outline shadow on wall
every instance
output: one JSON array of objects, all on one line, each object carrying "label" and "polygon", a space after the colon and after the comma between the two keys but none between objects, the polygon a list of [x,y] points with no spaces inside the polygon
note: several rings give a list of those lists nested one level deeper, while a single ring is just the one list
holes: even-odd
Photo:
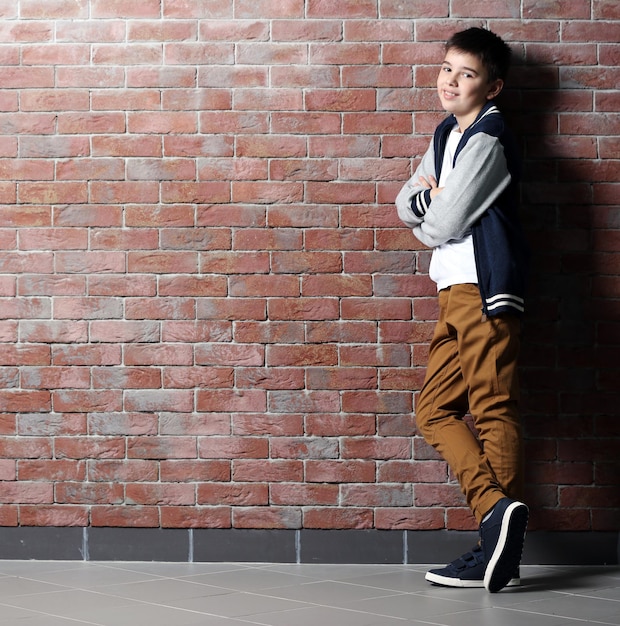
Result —
[{"label": "shadow on wall", "polygon": [[591,89],[560,89],[558,68],[527,59],[527,63],[517,61],[510,85],[499,101],[522,144],[524,159],[522,194],[522,217],[532,249],[531,277],[522,354],[522,404],[525,432],[527,496],[531,509],[530,529],[570,531],[617,531],[620,526],[618,512],[620,505],[620,456],[617,412],[620,405],[620,388],[618,384],[617,339],[612,336],[616,313],[612,288],[606,290],[604,277],[607,257],[596,234],[603,232],[609,207],[595,205],[596,186],[587,165],[598,158],[597,137],[561,124],[561,115],[582,112],[591,116],[594,98]]}]

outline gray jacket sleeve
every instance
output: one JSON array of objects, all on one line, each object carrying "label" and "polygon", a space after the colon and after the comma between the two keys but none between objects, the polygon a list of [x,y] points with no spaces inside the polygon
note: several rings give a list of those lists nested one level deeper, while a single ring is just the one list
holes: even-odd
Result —
[{"label": "gray jacket sleeve", "polygon": [[420,177],[424,177],[435,176],[434,157],[434,152],[433,141],[428,148],[414,174],[401,189],[396,199],[396,204],[399,218],[403,223],[412,228],[420,224],[424,221],[424,217],[430,203],[430,191],[420,184]]},{"label": "gray jacket sleeve", "polygon": [[[511,178],[502,146],[498,139],[484,133],[478,133],[471,137],[459,154],[453,169],[442,192],[429,202],[423,215],[419,218],[412,208],[410,212],[417,216],[416,222],[405,222],[413,228],[414,234],[419,241],[430,247],[436,247],[451,240],[461,239],[504,190],[509,185]],[[417,207],[424,206],[425,202],[417,202],[414,197],[410,203]],[[423,188],[413,182],[413,189]],[[425,191],[417,191],[424,195]]]}]

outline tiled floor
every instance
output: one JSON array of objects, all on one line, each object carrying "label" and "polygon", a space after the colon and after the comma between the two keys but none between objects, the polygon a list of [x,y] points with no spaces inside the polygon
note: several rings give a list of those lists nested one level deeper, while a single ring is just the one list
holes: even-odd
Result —
[{"label": "tiled floor", "polygon": [[269,626],[390,626],[395,625],[497,626],[578,626],[582,624],[620,624],[620,567],[572,567],[522,566],[522,586],[491,595],[482,589],[450,589],[431,586],[424,581],[425,566],[241,564],[131,563],[0,561],[0,626],[75,626],[80,625],[123,626],[229,626],[253,624]]}]

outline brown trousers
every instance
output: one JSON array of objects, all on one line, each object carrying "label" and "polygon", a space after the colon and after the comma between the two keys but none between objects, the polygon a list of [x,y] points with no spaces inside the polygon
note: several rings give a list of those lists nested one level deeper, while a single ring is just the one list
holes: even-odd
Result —
[{"label": "brown trousers", "polygon": [[[475,284],[454,285],[439,293],[440,314],[431,345],[425,382],[416,406],[416,416],[418,428],[428,443],[436,449],[447,462],[458,481],[469,505],[479,523],[487,512],[504,496],[521,500],[523,485],[522,437],[518,406],[518,387],[517,364],[520,342],[520,320],[510,315],[487,318],[483,316],[480,292]],[[472,415],[477,437],[463,419],[468,412]]]}]

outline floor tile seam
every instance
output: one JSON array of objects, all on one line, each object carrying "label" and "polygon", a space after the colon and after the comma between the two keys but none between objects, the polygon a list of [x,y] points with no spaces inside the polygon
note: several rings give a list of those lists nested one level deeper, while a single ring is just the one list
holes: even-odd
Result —
[{"label": "floor tile seam", "polygon": [[548,612],[527,610],[516,607],[501,607],[497,606],[495,607],[483,607],[486,608],[490,608],[499,609],[521,614],[565,619],[576,623],[577,624],[581,623],[586,624],[598,624],[608,626],[617,626],[617,622],[611,622],[594,620],[591,618],[580,618]]},{"label": "floor tile seam", "polygon": [[[191,562],[159,561],[90,561],[86,563],[114,570],[119,570],[135,572],[140,571],[139,566],[151,566],[156,567],[159,565],[164,566],[176,566],[180,567],[184,566],[198,568],[202,566],[207,567],[233,568],[218,570],[208,573],[218,573],[219,571],[228,572],[236,570],[247,571],[257,570],[263,568],[255,567],[252,564],[239,562],[228,562],[224,561],[220,562]],[[264,564],[271,566],[276,564]]]},{"label": "floor tile seam", "polygon": [[[257,626],[272,626],[268,622],[262,621],[256,621],[248,617],[240,617],[238,616],[234,618],[230,618],[244,624],[249,624]],[[307,611],[310,607],[303,607],[298,609],[291,609],[290,612],[293,613],[299,611]],[[258,616],[257,619],[261,619]]]},{"label": "floor tile seam", "polygon": [[[202,616],[228,619],[228,616],[217,613],[213,613],[187,608],[166,603],[154,602],[110,594],[105,594],[94,591],[93,592],[108,598],[120,600],[127,600],[138,605],[169,609]],[[48,611],[44,612],[26,608],[20,605],[4,601],[0,601],[0,606],[6,606],[36,613],[35,614],[75,621],[78,623],[92,624],[94,626],[101,626],[98,622],[85,621],[62,614],[52,613]],[[93,590],[75,588],[74,591],[85,591],[90,592]],[[127,605],[128,610],[138,608],[137,606]],[[31,595],[44,595],[42,594],[28,594]],[[26,596],[18,596],[22,598]]]},{"label": "floor tile seam", "polygon": [[189,581],[178,581],[178,579],[165,578],[163,579],[151,580],[133,581],[121,583],[109,583],[98,585],[94,587],[87,587],[77,586],[70,588],[76,591],[92,592],[107,596],[123,599],[133,599],[117,593],[111,593],[105,590],[110,587],[121,587],[152,582],[162,582],[175,580],[186,585],[193,585],[198,587],[221,590],[223,593],[212,594],[215,595],[226,595],[240,591],[234,588],[224,587],[197,582]]},{"label": "floor tile seam", "polygon": [[[378,591],[388,591],[393,594],[402,595],[406,595],[414,593],[386,587],[380,587],[373,585],[354,583],[346,580],[326,579],[321,579],[319,580],[305,583],[301,583],[298,587],[307,586],[314,584],[338,584],[347,585],[353,587],[358,587],[364,589],[374,589]],[[278,588],[269,588],[272,590]]]},{"label": "floor tile seam", "polygon": [[[364,600],[376,600],[385,598],[405,596],[410,595],[410,593],[392,590],[386,590],[390,592],[384,595],[365,597]],[[247,592],[255,595],[259,595],[263,597],[284,600],[290,600],[290,598],[274,594],[275,589],[271,589],[269,590],[264,590],[264,593],[256,592]],[[338,607],[331,607],[331,605],[327,605],[320,602],[302,601],[312,605],[313,605],[331,608],[340,608]],[[285,589],[284,587],[279,589]]]},{"label": "floor tile seam", "polygon": [[[42,595],[63,593],[75,591],[77,588],[73,586],[60,585],[56,583],[50,583],[47,581],[43,581],[39,579],[19,576],[21,577],[12,577],[20,580],[21,581],[26,581],[40,584],[51,585],[62,588],[53,590],[39,591],[28,593],[22,593],[17,595],[13,594],[8,598],[20,598],[32,596],[38,596]],[[0,603],[4,602],[6,599],[0,591]]]},{"label": "floor tile seam", "polygon": [[[14,597],[24,597],[30,595],[39,595],[78,591],[88,593],[94,593],[99,595],[128,600],[145,601],[105,591],[107,587],[122,586],[126,586],[154,582],[177,581],[182,583],[199,587],[222,590],[224,593],[213,595],[226,595],[239,592],[240,590],[234,588],[218,586],[200,582],[185,580],[173,577],[158,577],[153,579],[147,579],[124,582],[115,582],[96,585],[92,587],[88,587],[81,585],[62,585],[62,589],[50,591],[37,592],[30,594],[22,594]],[[60,584],[39,579],[20,577],[20,579],[38,583],[59,585]]]},{"label": "floor tile seam", "polygon": [[35,609],[31,608],[27,608],[17,605],[10,604],[0,600],[0,607],[8,607],[21,610],[27,613],[31,613],[38,616],[49,617],[68,620],[76,623],[77,624],[87,624],[90,626],[102,626],[99,622],[84,621],[83,619],[72,618],[72,617]]},{"label": "floor tile seam", "polygon": [[[395,616],[385,615],[381,613],[374,613],[373,611],[356,609],[348,607],[320,602],[316,602],[307,600],[299,600],[286,597],[269,594],[250,592],[242,592],[248,595],[253,595],[269,599],[279,600],[283,600],[291,602],[297,602],[305,605],[298,608],[319,608],[348,611],[348,612],[366,614],[380,617],[395,618]],[[363,600],[374,600],[387,599],[391,597],[404,596],[409,594],[398,592],[389,594],[385,596],[381,596],[370,598],[363,598]],[[288,608],[274,611],[270,609],[269,613],[280,613],[295,609]],[[235,617],[239,620],[239,615]],[[399,619],[406,619],[404,618],[396,618]]]},{"label": "floor tile seam", "polygon": [[[374,611],[366,609],[362,610],[344,606],[315,601],[303,600],[303,602],[309,606],[321,608],[353,611],[357,613],[368,614],[379,617],[396,618],[397,616],[380,613],[375,613]],[[410,592],[405,592],[388,590],[392,592],[386,595],[361,598],[357,600],[353,599],[348,602],[353,603],[361,601],[378,600],[386,600],[390,598],[400,598],[410,596],[418,596],[428,598],[424,591]],[[460,612],[457,605],[468,605],[463,607],[463,611],[471,610],[475,610],[480,607],[474,605],[469,601],[445,598],[430,598],[431,601],[446,602],[454,603],[454,613]],[[254,595],[262,595],[263,597],[281,600],[291,600],[291,598],[264,593]],[[407,618],[397,618],[400,619],[409,619]]]},{"label": "floor tile seam", "polygon": [[[620,598],[608,598],[597,596],[595,596],[585,593],[565,592],[560,590],[561,591],[555,591],[553,592],[559,595],[577,598],[584,598],[599,601],[605,601],[609,602],[620,603]],[[617,589],[614,587],[608,588],[607,589]],[[619,597],[620,595],[620,588],[618,588]],[[604,589],[600,589],[601,591]]]},{"label": "floor tile seam", "polygon": [[[297,608],[276,610],[271,610],[267,612],[272,614],[306,610],[313,608],[321,608],[331,610],[343,611],[345,612],[364,615],[370,615],[374,617],[386,618],[406,622],[410,618],[402,618],[397,616],[378,613],[364,609],[364,610],[341,606],[329,605],[311,602],[304,602],[305,606]],[[262,614],[257,612],[254,616],[258,617]],[[265,622],[255,622],[263,626]],[[235,616],[235,619],[243,619],[239,616]],[[278,599],[287,599],[285,598],[275,598]],[[246,616],[247,618],[251,616]]]}]

